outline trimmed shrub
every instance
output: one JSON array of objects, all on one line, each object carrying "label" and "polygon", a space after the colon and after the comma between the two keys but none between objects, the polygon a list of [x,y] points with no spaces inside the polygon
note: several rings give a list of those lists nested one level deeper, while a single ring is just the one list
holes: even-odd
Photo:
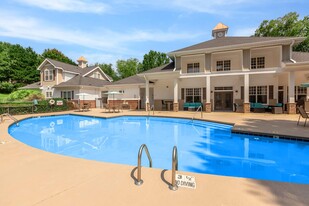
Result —
[{"label": "trimmed shrub", "polygon": [[15,87],[13,83],[7,82],[0,82],[0,93],[8,94],[14,91],[15,89]]},{"label": "trimmed shrub", "polygon": [[[19,102],[15,102],[17,101],[12,102],[0,103],[0,114],[7,113],[9,113],[13,115],[21,114],[38,113],[54,112],[63,111],[69,110],[69,108],[66,100],[59,98],[54,98],[55,102],[55,104],[54,105],[50,105],[48,100],[39,100],[37,105],[34,105],[32,101],[25,102],[27,101]],[[57,101],[62,101],[64,105],[57,105]]]},{"label": "trimmed shrub", "polygon": [[17,91],[16,91],[12,93],[8,96],[8,100],[12,101],[21,100],[33,100],[32,97],[34,96],[39,98],[36,99],[44,99],[44,95],[38,90],[19,90]]}]

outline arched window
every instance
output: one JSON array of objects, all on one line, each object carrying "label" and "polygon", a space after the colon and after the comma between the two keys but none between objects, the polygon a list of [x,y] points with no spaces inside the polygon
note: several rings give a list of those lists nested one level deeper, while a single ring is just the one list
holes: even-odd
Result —
[{"label": "arched window", "polygon": [[55,70],[53,69],[45,69],[44,72],[44,81],[53,81],[54,79],[54,78],[55,74],[54,76]]}]

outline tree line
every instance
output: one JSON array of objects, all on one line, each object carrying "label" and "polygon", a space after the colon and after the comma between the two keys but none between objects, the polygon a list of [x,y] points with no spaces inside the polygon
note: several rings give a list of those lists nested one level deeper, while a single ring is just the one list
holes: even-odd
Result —
[{"label": "tree line", "polygon": [[[60,51],[56,49],[45,49],[42,54],[38,54],[30,47],[25,48],[18,44],[12,44],[5,42],[0,42],[0,93],[10,93],[20,87],[29,84],[40,81],[40,71],[37,70],[38,66],[43,62],[45,57],[73,65],[77,65],[75,62]],[[101,69],[115,81],[128,77],[147,70],[153,68],[169,63],[171,61],[166,54],[152,50],[147,54],[145,54],[142,62],[135,58],[131,58],[126,60],[118,60],[116,63],[116,69],[114,69],[112,64],[102,63],[96,63]]]},{"label": "tree line", "polygon": [[[17,44],[12,44],[4,42],[0,42],[0,93],[8,93],[21,86],[39,81],[40,76],[37,68],[45,58],[49,58],[70,64],[75,65],[77,64],[60,51],[56,49],[45,49],[42,54],[38,54],[30,47],[25,48]],[[299,18],[299,14],[295,12],[290,12],[284,16],[271,20],[264,20],[257,29],[254,34],[254,36],[277,37],[290,37],[301,36],[307,38],[300,44],[294,46],[293,50],[296,51],[309,52],[309,16],[306,16],[302,19]],[[103,63],[96,63],[95,65],[100,66],[101,69],[115,81],[131,76],[168,63],[171,61],[166,54],[152,50],[145,54],[141,63],[137,58],[132,58],[117,61],[115,67],[111,64]]]}]

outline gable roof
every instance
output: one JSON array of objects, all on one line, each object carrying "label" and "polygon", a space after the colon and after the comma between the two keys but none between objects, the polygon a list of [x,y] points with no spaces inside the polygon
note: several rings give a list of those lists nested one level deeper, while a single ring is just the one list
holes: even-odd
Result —
[{"label": "gable roof", "polygon": [[222,47],[233,46],[247,46],[258,43],[269,43],[278,44],[283,41],[295,41],[295,43],[298,43],[304,40],[304,37],[223,37],[221,38],[213,39],[184,48],[170,52],[169,55],[173,54],[173,53],[190,51],[208,49],[213,49]]},{"label": "gable roof", "polygon": [[101,87],[112,84],[111,82],[104,80],[88,77],[83,77],[85,76],[78,75],[67,81],[66,81],[52,87],[58,87],[83,86],[100,87]]},{"label": "gable roof", "polygon": [[41,64],[38,68],[38,69],[47,61],[57,68],[61,68],[66,72],[78,74],[84,76],[98,68],[99,68],[102,73],[109,81],[113,81],[113,79],[102,71],[99,66],[91,66],[83,68],[81,68],[78,66],[73,65],[65,63],[55,60],[48,58],[46,58]]},{"label": "gable roof", "polygon": [[46,60],[47,61],[49,62],[56,67],[61,68],[65,71],[71,72],[79,74],[81,73],[81,68],[77,66],[69,64],[55,60],[48,58],[47,57],[39,67],[40,68]]},{"label": "gable roof", "polygon": [[29,84],[25,86],[18,88],[19,89],[40,89],[41,85],[40,82],[34,82],[36,83]]},{"label": "gable roof", "polygon": [[170,63],[154,68],[141,73],[138,75],[143,74],[151,73],[164,72],[172,72],[174,70],[175,66],[174,62],[170,62]]},{"label": "gable roof", "polygon": [[112,85],[116,85],[129,84],[143,84],[145,83],[145,79],[144,78],[137,75],[134,75],[129,77],[116,81],[115,83],[114,81]]},{"label": "gable roof", "polygon": [[296,61],[297,62],[309,62],[309,52],[292,52],[292,59]]}]

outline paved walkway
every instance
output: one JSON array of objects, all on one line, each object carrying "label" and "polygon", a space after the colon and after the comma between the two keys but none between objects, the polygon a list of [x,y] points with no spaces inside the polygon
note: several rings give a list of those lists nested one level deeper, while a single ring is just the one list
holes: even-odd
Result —
[{"label": "paved walkway", "polygon": [[[7,206],[55,206],[73,205],[77,206],[118,205],[199,205],[224,206],[256,206],[284,205],[288,206],[309,205],[309,185],[304,185],[255,180],[251,179],[218,176],[183,172],[180,173],[196,176],[197,188],[194,190],[182,188],[175,192],[169,190],[167,184],[171,178],[171,172],[158,169],[143,168],[142,172],[144,184],[138,188],[131,177],[135,170],[132,166],[98,162],[63,156],[42,151],[25,145],[8,136],[7,129],[12,120],[6,118],[4,122],[0,124],[0,142],[5,144],[0,144],[0,205]],[[208,120],[235,124],[234,128],[249,131],[301,137],[309,137],[309,127],[296,126],[298,115],[247,114],[214,112],[209,114],[204,113],[203,118]],[[87,112],[70,112],[76,114],[107,117],[118,115],[147,115],[147,112],[126,111],[119,113],[105,113],[97,108]],[[155,112],[155,115],[166,116],[184,117],[191,118],[200,116],[192,112]],[[14,116],[18,119],[28,117],[28,114],[23,116]]]}]

